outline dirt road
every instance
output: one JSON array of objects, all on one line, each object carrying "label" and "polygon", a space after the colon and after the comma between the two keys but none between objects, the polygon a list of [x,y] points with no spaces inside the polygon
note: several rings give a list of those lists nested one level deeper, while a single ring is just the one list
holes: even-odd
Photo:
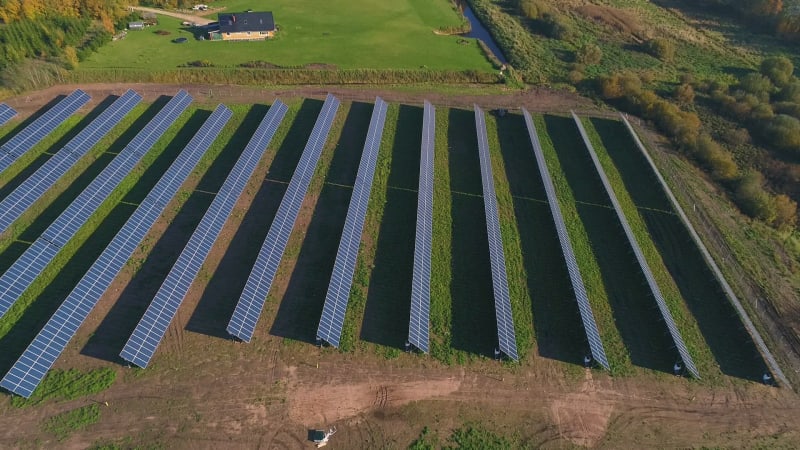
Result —
[{"label": "dirt road", "polygon": [[192,14],[187,14],[160,9],[136,6],[131,6],[131,9],[143,12],[148,12],[172,17],[199,25],[204,25],[216,21],[211,19]]}]

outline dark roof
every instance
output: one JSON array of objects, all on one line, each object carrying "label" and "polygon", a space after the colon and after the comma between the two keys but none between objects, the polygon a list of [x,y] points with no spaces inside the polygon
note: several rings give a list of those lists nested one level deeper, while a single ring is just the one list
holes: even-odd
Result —
[{"label": "dark roof", "polygon": [[244,32],[275,31],[275,25],[272,12],[240,12],[242,13],[218,14],[219,27],[221,33]]}]

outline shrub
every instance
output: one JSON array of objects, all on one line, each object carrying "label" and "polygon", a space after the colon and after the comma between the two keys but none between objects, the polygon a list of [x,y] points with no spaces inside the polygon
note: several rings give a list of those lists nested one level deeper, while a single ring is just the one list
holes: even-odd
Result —
[{"label": "shrub", "polygon": [[763,188],[764,178],[758,171],[749,171],[742,176],[739,181],[735,193],[735,199],[739,207],[743,212],[751,217],[763,220],[767,222],[772,222],[776,217],[776,211],[775,202]]},{"label": "shrub", "polygon": [[795,229],[797,225],[797,203],[786,195],[782,194],[778,194],[774,199],[775,211],[775,217],[772,223],[774,227],[781,231],[789,231]]},{"label": "shrub", "polygon": [[576,61],[581,64],[592,65],[600,63],[603,53],[599,46],[592,44],[587,44],[577,50],[576,55]]},{"label": "shrub", "polygon": [[760,71],[763,75],[770,79],[773,84],[779,87],[787,85],[793,77],[794,68],[792,62],[788,58],[780,56],[775,56],[764,59],[761,64]]},{"label": "shrub", "polygon": [[541,20],[538,20],[537,27],[540,32],[550,38],[567,41],[571,40],[574,34],[574,31],[571,25],[563,15],[555,13],[548,14],[545,14]]},{"label": "shrub", "polygon": [[690,84],[685,83],[678,86],[675,91],[674,95],[677,101],[682,104],[687,105],[692,104],[695,98],[695,94],[694,90]]},{"label": "shrub", "polygon": [[615,99],[640,92],[642,87],[641,79],[633,72],[624,72],[616,73],[600,78],[600,85],[601,95],[606,99]]},{"label": "shrub", "polygon": [[778,95],[778,98],[785,101],[797,103],[800,103],[800,81],[795,81],[784,86],[783,86]]},{"label": "shrub", "polygon": [[202,67],[200,68],[214,67],[214,63],[208,60],[194,60],[196,61],[191,61],[186,63],[186,67]]},{"label": "shrub", "polygon": [[659,59],[666,62],[673,61],[675,54],[675,46],[670,40],[662,38],[655,38],[646,42],[644,48],[646,52]]},{"label": "shrub", "polygon": [[791,116],[800,119],[800,103],[790,102],[779,102],[774,104],[773,105],[773,110],[778,114],[783,114]]},{"label": "shrub", "polygon": [[525,17],[532,19],[539,19],[548,14],[552,14],[552,9],[546,2],[539,0],[520,0],[518,5],[521,12]]},{"label": "shrub", "polygon": [[774,89],[774,86],[771,80],[766,76],[756,73],[750,73],[741,78],[739,84],[739,88],[744,91],[757,97],[762,101],[768,101],[771,93]]},{"label": "shrub", "polygon": [[800,120],[784,114],[780,114],[773,117],[764,128],[764,138],[768,140],[772,146],[780,150],[789,151],[800,153]]},{"label": "shrub", "polygon": [[567,79],[571,84],[576,85],[582,82],[585,78],[585,74],[581,71],[576,69],[572,69],[567,75]]},{"label": "shrub", "polygon": [[727,143],[732,145],[745,144],[750,142],[751,138],[750,134],[747,129],[743,128],[730,128],[725,131],[722,135],[722,139]]},{"label": "shrub", "polygon": [[697,159],[708,169],[714,179],[722,181],[732,181],[737,177],[738,168],[732,157],[731,153],[726,150],[708,135],[704,133],[698,136],[693,147],[692,152]]}]

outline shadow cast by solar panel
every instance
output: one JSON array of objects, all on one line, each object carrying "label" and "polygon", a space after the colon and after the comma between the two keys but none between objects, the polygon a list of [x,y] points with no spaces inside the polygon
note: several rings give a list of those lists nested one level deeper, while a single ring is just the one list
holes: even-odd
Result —
[{"label": "shadow cast by solar panel", "polygon": [[390,150],[391,160],[386,199],[378,233],[374,264],[370,279],[360,338],[366,341],[402,349],[408,337],[413,270],[416,214],[418,195],[420,152],[424,109],[400,104],[394,139]]},{"label": "shadow cast by solar panel", "polygon": [[101,154],[55,199],[37,216],[35,221],[24,230],[18,238],[22,241],[33,242],[68,207],[93,180],[116,156],[147,124],[153,116],[165,105],[169,98],[163,96],[158,99],[117,139],[108,148],[105,152]]},{"label": "shadow cast by solar panel", "polygon": [[564,173],[576,200],[578,215],[585,228],[593,254],[596,258],[618,330],[634,364],[646,368],[671,373],[673,365],[678,356],[663,320],[611,204],[573,120],[565,117],[546,115],[545,120],[548,133],[552,140]]},{"label": "shadow cast by solar panel", "polygon": [[359,163],[366,137],[373,105],[359,102],[353,102],[343,126],[340,138],[336,145],[326,179],[315,208],[287,287],[270,330],[272,335],[313,343],[316,339],[316,333],[331,276],[353,189],[332,184],[351,186],[355,183]]},{"label": "shadow cast by solar panel", "polygon": [[53,156],[57,152],[80,132],[112,104],[118,97],[113,95],[106,98],[90,111],[74,126],[53,144],[46,149],[34,160],[16,175],[0,188],[0,200],[4,199]]},{"label": "shadow cast by solar panel", "polygon": [[28,117],[15,125],[10,131],[0,138],[0,145],[4,144],[25,128],[47,112],[60,102],[62,100],[69,96],[62,94],[55,97]]},{"label": "shadow cast by solar panel", "polygon": [[480,355],[492,356],[498,343],[488,243],[476,129],[474,123],[474,113],[468,110],[450,109],[449,116],[448,140],[449,154],[448,158],[450,178],[452,224],[451,297],[452,304],[451,341],[453,348]]},{"label": "shadow cast by solar panel", "polygon": [[530,297],[536,342],[539,356],[576,364],[582,364],[583,355],[588,352],[588,344],[582,326],[578,308],[567,271],[547,197],[524,119],[520,114],[510,114],[497,120],[500,147],[512,196]]},{"label": "shadow cast by solar panel", "polygon": [[[98,227],[70,259],[36,299],[27,308],[8,334],[0,340],[0,348],[8,349],[13,348],[15,352],[3,352],[0,356],[0,372],[5,373],[33,339],[39,331],[84,275],[136,209],[135,205],[128,203],[118,203],[102,221]],[[188,120],[186,124],[167,145],[165,149],[145,171],[132,190],[148,192],[152,189],[158,180],[200,127],[210,113],[206,111],[198,111]]]},{"label": "shadow cast by solar panel", "polygon": [[264,240],[283,196],[287,188],[287,182],[291,176],[313,127],[315,120],[322,108],[323,102],[307,98],[301,105],[285,138],[278,148],[268,170],[267,178],[259,188],[249,208],[234,235],[217,268],[208,283],[186,326],[186,330],[214,337],[229,339],[226,327],[245,285],[246,281],[260,250],[260,245]]},{"label": "shadow cast by solar panel", "polygon": [[202,218],[215,198],[210,192],[218,192],[268,109],[267,105],[255,105],[250,110],[232,136],[204,174],[184,205],[152,248],[147,259],[124,289],[116,301],[81,351],[85,355],[114,362],[121,361],[119,354],[174,264],[185,247]]},{"label": "shadow cast by solar panel", "polygon": [[622,123],[606,119],[592,119],[593,124],[621,175],[627,189],[645,221],[648,230],[668,270],[675,281],[689,309],[696,319],[703,335],[724,374],[760,382],[766,366],[752,339],[743,326],[740,319],[722,291],[679,217],[674,213],[671,204],[647,162],[641,154]]}]

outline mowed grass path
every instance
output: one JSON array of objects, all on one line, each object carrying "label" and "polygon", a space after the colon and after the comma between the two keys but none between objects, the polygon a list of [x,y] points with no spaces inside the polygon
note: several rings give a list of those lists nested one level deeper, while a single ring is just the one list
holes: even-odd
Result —
[{"label": "mowed grass path", "polygon": [[[668,373],[676,354],[576,129],[570,118],[547,115],[534,119],[614,375],[641,374],[639,367]],[[476,362],[492,355],[497,337],[473,111],[437,107],[436,122],[431,302],[431,357],[446,364]],[[547,358],[578,365],[587,347],[524,122],[517,113],[501,119],[486,118],[517,340],[524,365],[534,351]],[[713,384],[726,374],[754,380],[763,366],[746,334],[725,332],[735,319],[690,243],[676,238],[683,230],[617,121],[585,120],[591,139],[703,375]],[[377,352],[388,357],[401,357],[407,330],[416,207],[422,108],[394,104],[389,110],[342,340],[342,352]],[[372,110],[372,104],[345,102],[339,110],[267,304],[254,341],[263,342],[270,335],[313,342]],[[0,323],[0,370],[8,367],[118,229],[210,112],[192,108],[175,125]],[[254,207],[247,212],[217,270],[196,280],[211,294],[202,297],[187,328],[206,334],[221,335],[286,186],[321,106],[320,100],[289,100],[292,109],[273,145],[267,168],[261,170]],[[17,223],[19,227],[2,241],[0,261],[5,269],[25,247],[55,217],[142,125],[155,106],[142,105],[82,162],[84,169],[72,184],[64,181]],[[167,213],[186,237],[211,200],[191,193],[200,178],[203,190],[215,191],[244,145],[243,137],[234,143],[231,136],[265,112],[236,104],[234,117]],[[172,261],[178,254],[163,255],[159,236],[144,243],[127,270],[135,275],[120,299],[155,290],[169,267],[145,262],[150,252]],[[98,353],[114,355],[136,321],[110,320],[90,339],[91,348],[109,347]],[[208,301],[221,295],[229,300],[210,309]],[[138,309],[138,317],[143,306],[127,304],[116,313]],[[67,126],[54,140],[75,132]],[[75,118],[76,129],[86,120]],[[43,142],[39,155],[49,147]]]},{"label": "mowed grass path", "polygon": [[[215,7],[226,6],[225,12],[244,11],[251,8],[257,11],[272,10],[279,30],[275,38],[265,42],[213,42],[196,40],[190,30],[182,27],[180,20],[159,15],[159,25],[140,31],[129,32],[126,38],[108,44],[81,64],[80,70],[89,69],[125,68],[146,70],[174,68],[196,60],[208,60],[218,67],[234,67],[248,61],[260,60],[283,66],[299,66],[312,63],[332,64],[340,68],[391,69],[416,69],[424,67],[443,70],[492,70],[491,66],[474,39],[464,40],[456,36],[442,36],[434,34],[435,29],[457,26],[461,19],[448,0],[399,0],[388,2],[373,2],[366,0],[334,0],[322,2],[276,0],[265,5],[257,2],[236,0],[214,3]],[[182,44],[171,43],[176,37],[185,37],[189,40]],[[164,36],[154,34],[160,30],[172,32]]]}]

